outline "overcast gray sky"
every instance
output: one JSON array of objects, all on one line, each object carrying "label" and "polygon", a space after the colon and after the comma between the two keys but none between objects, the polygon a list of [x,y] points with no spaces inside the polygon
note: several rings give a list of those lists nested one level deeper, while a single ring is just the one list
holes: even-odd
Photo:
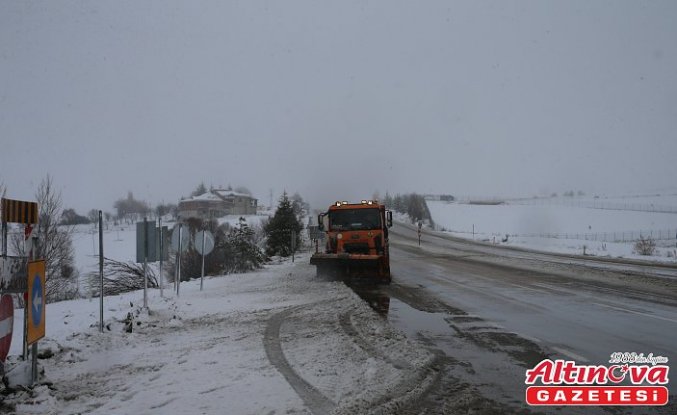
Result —
[{"label": "overcast gray sky", "polygon": [[298,1],[0,1],[0,178],[9,188],[8,197],[31,200],[37,183],[49,172],[63,191],[64,203],[83,212],[93,207],[111,211],[113,202],[130,191],[149,202],[175,202],[201,182],[217,185],[247,186],[266,204],[269,190],[299,192],[317,206],[339,199],[360,200],[376,191],[449,193],[459,195],[527,195],[574,190],[609,193],[677,187],[677,1],[664,1]]}]

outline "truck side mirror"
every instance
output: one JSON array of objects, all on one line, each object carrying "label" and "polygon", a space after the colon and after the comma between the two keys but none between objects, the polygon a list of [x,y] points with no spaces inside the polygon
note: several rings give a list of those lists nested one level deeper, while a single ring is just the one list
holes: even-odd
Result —
[{"label": "truck side mirror", "polygon": [[323,221],[325,214],[322,214],[318,215],[318,230],[323,231],[324,231],[324,221]]},{"label": "truck side mirror", "polygon": [[392,211],[387,211],[386,214],[386,221],[387,227],[392,227],[393,223],[392,216]]}]

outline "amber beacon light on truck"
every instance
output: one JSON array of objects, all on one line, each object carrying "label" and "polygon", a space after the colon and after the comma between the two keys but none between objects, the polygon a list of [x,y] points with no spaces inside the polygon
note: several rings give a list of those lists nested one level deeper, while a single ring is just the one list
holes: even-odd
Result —
[{"label": "amber beacon light on truck", "polygon": [[388,228],[392,226],[392,213],[376,200],[363,200],[359,203],[349,203],[345,201],[338,201],[331,205],[327,211],[318,215],[318,228],[326,234],[324,251],[316,253],[311,257],[310,263],[316,266],[318,275],[325,275],[341,277],[357,277],[372,278],[381,282],[390,283],[391,277],[389,259],[389,245]]}]

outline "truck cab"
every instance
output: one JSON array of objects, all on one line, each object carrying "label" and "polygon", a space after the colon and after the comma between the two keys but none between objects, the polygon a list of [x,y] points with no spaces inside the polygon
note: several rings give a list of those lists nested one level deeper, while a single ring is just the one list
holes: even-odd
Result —
[{"label": "truck cab", "polygon": [[337,202],[329,207],[327,211],[318,216],[318,228],[326,233],[326,245],[323,253],[317,253],[311,257],[311,264],[316,265],[318,270],[318,274],[332,274],[352,277],[357,276],[374,277],[385,282],[390,282],[389,251],[389,243],[388,229],[392,224],[392,213],[386,210],[384,205],[372,200],[364,200],[360,203]]}]

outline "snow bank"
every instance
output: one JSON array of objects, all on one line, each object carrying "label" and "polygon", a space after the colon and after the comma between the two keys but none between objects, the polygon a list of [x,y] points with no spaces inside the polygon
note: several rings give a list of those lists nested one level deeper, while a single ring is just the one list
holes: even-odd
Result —
[{"label": "snow bank", "polygon": [[[305,254],[301,254],[295,264],[288,262],[268,266],[259,272],[206,278],[204,291],[199,291],[199,280],[182,284],[180,298],[167,290],[163,299],[157,290],[149,291],[149,309],[142,308],[142,291],[105,298],[105,333],[98,333],[99,300],[80,300],[49,304],[47,308],[47,337],[40,341],[40,351],[50,349],[55,355],[39,362],[44,375],[37,387],[8,395],[4,403],[16,413],[205,413],[209,414],[296,413],[312,410],[318,403],[299,393],[299,385],[309,385],[329,408],[338,413],[359,412],[391,403],[421,386],[433,357],[424,348],[393,329],[342,283],[317,280]],[[10,371],[20,370],[21,329],[15,331],[9,365]],[[271,351],[276,344],[282,352],[277,358]],[[23,321],[22,312],[18,310],[15,321]],[[278,322],[277,331],[271,329],[271,322]]]}]

